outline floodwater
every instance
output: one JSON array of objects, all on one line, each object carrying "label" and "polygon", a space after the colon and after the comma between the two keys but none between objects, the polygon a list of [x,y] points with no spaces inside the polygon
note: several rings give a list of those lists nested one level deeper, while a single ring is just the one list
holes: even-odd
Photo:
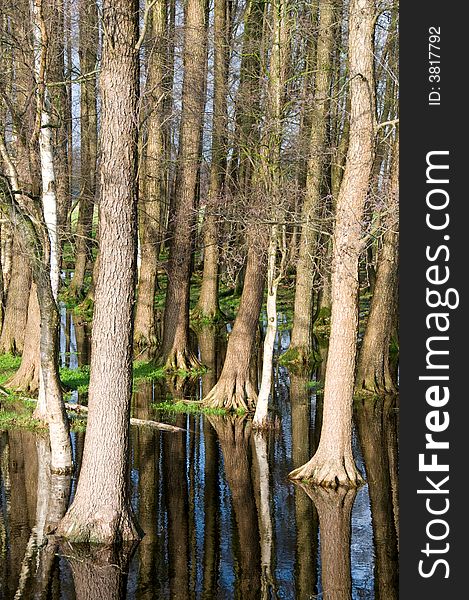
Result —
[{"label": "floodwater", "polygon": [[[321,402],[308,380],[277,366],[273,392],[273,409],[278,418],[276,429],[263,435],[252,432],[249,418],[196,415],[167,415],[157,407],[167,396],[200,395],[211,387],[222,364],[223,344],[210,329],[197,337],[200,359],[212,369],[193,385],[192,389],[179,390],[171,383],[145,383],[133,395],[133,416],[170,422],[186,430],[177,433],[132,427],[130,477],[133,507],[146,536],[134,550],[118,553],[100,549],[94,551],[56,543],[45,535],[61,516],[74,492],[77,477],[49,476],[47,439],[26,431],[0,432],[0,599],[37,598],[95,600],[142,599],[300,599],[324,598],[328,600],[365,599],[397,600],[398,503],[397,498],[397,413],[394,399],[384,399],[355,407],[354,449],[358,467],[366,473],[367,483],[357,491],[311,489],[289,482],[287,472],[309,459],[317,442],[321,416]],[[61,346],[63,362],[72,367],[88,362],[87,332],[64,313]],[[73,447],[78,473],[83,445],[84,433],[72,433]],[[288,344],[288,331],[278,335],[277,352]]]}]

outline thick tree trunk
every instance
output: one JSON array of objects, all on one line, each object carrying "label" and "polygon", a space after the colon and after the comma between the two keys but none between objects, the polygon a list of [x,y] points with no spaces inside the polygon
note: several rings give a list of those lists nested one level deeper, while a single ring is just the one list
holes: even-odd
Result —
[{"label": "thick tree trunk", "polygon": [[31,283],[31,271],[28,258],[26,252],[21,243],[18,235],[14,235],[12,267],[10,283],[6,303],[3,327],[0,339],[0,353],[22,354],[24,347],[27,318],[28,318],[28,300]]},{"label": "thick tree trunk", "polygon": [[230,20],[229,7],[230,3],[225,0],[216,0],[214,6],[214,85],[212,139],[212,158],[210,174],[210,184],[206,208],[203,237],[204,251],[204,263],[202,283],[198,302],[192,317],[211,321],[216,320],[220,315],[218,296],[219,254],[219,229],[217,213],[217,209],[220,204],[226,172],[226,164],[227,92],[227,77],[229,44],[228,35]]},{"label": "thick tree trunk", "polygon": [[156,350],[157,341],[156,318],[154,304],[157,285],[157,274],[159,251],[161,240],[163,207],[167,198],[167,184],[165,170],[168,164],[167,149],[167,139],[168,133],[166,108],[167,102],[167,29],[166,20],[167,4],[166,0],[158,0],[152,11],[151,43],[148,59],[147,102],[150,113],[147,118],[147,134],[144,147],[143,184],[143,196],[140,200],[139,223],[141,262],[139,273],[138,292],[135,320],[134,343],[140,352],[146,350],[151,354]]},{"label": "thick tree trunk", "polygon": [[187,370],[197,365],[198,361],[189,348],[189,300],[193,230],[195,222],[195,207],[201,145],[201,132],[205,97],[206,27],[205,0],[188,0],[186,7],[184,51],[184,72],[181,125],[175,194],[175,211],[172,217],[170,254],[168,264],[168,280],[164,316],[164,329],[161,353],[161,361],[170,371]]},{"label": "thick tree trunk", "polygon": [[91,239],[93,219],[93,212],[96,188],[97,134],[97,105],[96,76],[92,74],[96,67],[98,47],[98,21],[97,6],[94,1],[86,0],[80,0],[79,9],[79,27],[80,33],[79,50],[81,75],[87,78],[81,83],[80,106],[80,126],[81,130],[80,165],[81,182],[79,211],[75,239],[75,264],[73,277],[70,286],[70,292],[77,297],[83,296],[86,268],[87,264],[91,257]]},{"label": "thick tree trunk", "polygon": [[260,311],[262,302],[264,283],[264,259],[253,243],[248,252],[246,273],[244,285],[239,308],[232,331],[230,335],[223,369],[217,384],[205,397],[203,401],[204,405],[215,408],[220,407],[230,410],[236,410],[240,408],[250,410],[254,408],[257,400],[257,391],[251,377],[250,365],[255,342]]},{"label": "thick tree trunk", "polygon": [[358,393],[362,390],[380,394],[396,392],[396,386],[391,373],[389,353],[391,339],[394,332],[394,317],[397,299],[398,277],[398,248],[399,226],[398,201],[398,172],[399,150],[397,141],[395,145],[393,168],[388,196],[388,212],[385,225],[386,231],[383,237],[383,245],[379,256],[375,287],[365,332],[359,356],[356,383],[356,389]]},{"label": "thick tree trunk", "polygon": [[311,132],[305,196],[301,216],[302,224],[296,273],[296,279],[293,324],[290,347],[284,360],[288,359],[300,365],[308,365],[313,357],[313,338],[312,334],[313,308],[313,286],[315,274],[315,259],[318,251],[317,244],[319,229],[321,194],[323,188],[324,168],[327,138],[328,114],[333,67],[333,57],[337,10],[337,1],[326,0],[318,2],[320,12],[317,47],[315,93],[310,115],[311,121]]},{"label": "thick tree trunk", "polygon": [[88,424],[80,474],[74,501],[57,530],[60,535],[74,541],[110,544],[137,539],[139,535],[130,504],[128,484],[129,436],[130,405],[132,390],[132,358],[133,312],[136,256],[136,203],[137,199],[136,178],[138,65],[135,47],[137,39],[136,17],[138,6],[131,0],[105,0],[103,7],[103,50],[100,84],[102,95],[101,149],[100,248],[101,260],[96,288],[93,329]]},{"label": "thick tree trunk", "polygon": [[373,161],[374,121],[373,44],[374,18],[374,2],[370,0],[352,0],[349,10],[349,46],[351,101],[350,139],[344,176],[337,203],[337,212],[334,236],[332,275],[332,302],[331,331],[325,383],[323,421],[319,446],[313,458],[305,465],[293,471],[289,476],[299,479],[309,479],[316,484],[327,486],[348,485],[355,486],[361,484],[362,478],[357,470],[353,459],[351,442],[352,422],[352,404],[355,376],[355,365],[358,323],[358,262],[362,247],[362,221]]}]

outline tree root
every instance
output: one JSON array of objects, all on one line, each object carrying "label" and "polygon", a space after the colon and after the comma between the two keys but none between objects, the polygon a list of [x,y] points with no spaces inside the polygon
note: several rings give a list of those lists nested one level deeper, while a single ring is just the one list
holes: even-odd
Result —
[{"label": "tree root", "polygon": [[83,507],[78,503],[72,505],[60,523],[56,533],[57,537],[66,539],[73,543],[98,544],[112,545],[139,540],[142,534],[129,511],[124,508],[120,510],[105,507],[101,509],[94,507]]},{"label": "tree root", "polygon": [[158,339],[155,330],[150,329],[146,331],[135,331],[134,336],[134,349],[136,350],[140,357],[144,356],[149,359],[153,358],[156,353],[156,349],[158,345]]},{"label": "tree root", "polygon": [[364,479],[357,469],[354,462],[353,457],[344,456],[340,459],[328,457],[322,458],[317,452],[309,462],[289,473],[289,478],[295,480],[304,480],[310,484],[335,489],[341,486],[348,488],[354,488],[358,487],[364,483]]},{"label": "tree root", "polygon": [[163,364],[165,370],[169,372],[176,372],[179,374],[183,373],[189,375],[191,370],[200,369],[202,365],[193,352],[187,349],[181,350],[175,350],[173,349],[167,357],[163,357],[161,361]]},{"label": "tree root", "polygon": [[228,411],[234,411],[242,409],[248,412],[254,410],[257,402],[257,393],[248,378],[240,378],[239,376],[235,378],[221,378],[217,383],[202,401],[203,406],[211,408],[222,408]]},{"label": "tree root", "polygon": [[17,372],[7,381],[3,384],[5,388],[9,389],[15,392],[19,392],[33,395],[37,394],[39,387],[39,370],[36,364],[32,363],[24,366],[23,362]]}]

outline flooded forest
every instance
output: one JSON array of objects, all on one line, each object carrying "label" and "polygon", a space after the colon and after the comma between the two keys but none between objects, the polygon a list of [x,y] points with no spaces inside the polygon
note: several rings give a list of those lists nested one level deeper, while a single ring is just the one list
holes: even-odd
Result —
[{"label": "flooded forest", "polygon": [[398,259],[399,225],[398,3],[393,0],[0,0],[0,599],[107,600],[133,599],[398,600]]}]

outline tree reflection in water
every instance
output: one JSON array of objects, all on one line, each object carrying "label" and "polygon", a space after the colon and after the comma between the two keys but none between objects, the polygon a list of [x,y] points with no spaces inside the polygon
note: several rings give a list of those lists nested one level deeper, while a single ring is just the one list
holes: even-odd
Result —
[{"label": "tree reflection in water", "polygon": [[[286,478],[293,465],[302,463],[313,451],[320,414],[320,398],[308,385],[308,377],[288,373],[280,368],[272,406],[281,416],[281,430],[252,434],[249,418],[176,414],[163,413],[157,409],[159,401],[188,394],[193,398],[194,390],[148,382],[139,386],[134,396],[133,409],[135,417],[165,420],[186,429],[179,434],[132,427],[132,462],[130,468],[133,507],[146,535],[133,555],[57,545],[52,533],[69,500],[70,479],[61,480],[50,475],[46,440],[31,432],[8,431],[0,435],[0,597],[10,600],[17,598],[50,598],[54,600],[85,598],[232,600],[279,598],[306,600],[319,596],[331,600],[359,597],[368,600],[397,600],[397,536],[396,527],[397,471],[396,408],[389,399],[355,404],[355,421],[361,445],[354,450],[364,457],[368,485],[359,490],[353,509],[353,492],[304,489]],[[199,355],[218,372],[221,352],[214,329],[199,335]],[[211,370],[198,380],[196,393],[206,393],[217,377]],[[83,434],[72,434],[78,471]]]}]

